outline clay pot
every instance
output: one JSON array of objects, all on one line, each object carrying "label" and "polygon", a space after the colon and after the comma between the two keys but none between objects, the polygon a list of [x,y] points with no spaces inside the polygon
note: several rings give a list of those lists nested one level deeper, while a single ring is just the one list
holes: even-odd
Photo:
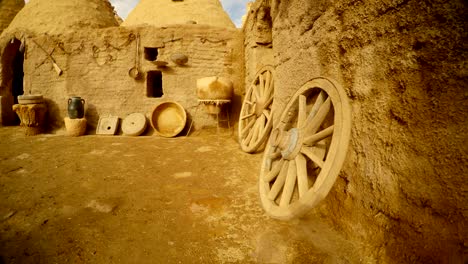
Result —
[{"label": "clay pot", "polygon": [[210,114],[219,114],[221,110],[223,104],[231,100],[233,93],[233,85],[232,81],[227,78],[213,76],[215,77],[208,77],[202,78],[197,80],[197,96],[200,102],[204,103],[206,112]]},{"label": "clay pot", "polygon": [[197,96],[199,100],[231,100],[233,92],[233,85],[232,81],[227,78],[214,76],[212,77],[208,77],[202,78],[197,80]]},{"label": "clay pot", "polygon": [[71,120],[72,119],[83,118],[84,116],[84,108],[85,100],[80,97],[76,96],[75,96],[68,99],[68,114]]}]

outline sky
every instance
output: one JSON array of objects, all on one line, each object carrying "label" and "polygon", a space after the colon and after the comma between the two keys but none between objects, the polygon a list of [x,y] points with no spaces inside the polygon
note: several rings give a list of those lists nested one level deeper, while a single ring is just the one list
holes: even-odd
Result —
[{"label": "sky", "polygon": [[[220,0],[224,8],[230,16],[233,21],[237,27],[241,27],[242,22],[241,21],[242,16],[245,14],[245,10],[248,0]],[[140,0],[110,0],[119,15],[123,19],[125,19],[129,13]]]},{"label": "sky", "polygon": [[[249,0],[220,0],[223,6],[226,11],[230,16],[234,23],[237,27],[241,27],[241,19],[245,12],[246,5]],[[135,7],[139,0],[110,0],[120,17],[125,20],[130,11]],[[25,0],[26,4],[29,0]]]}]

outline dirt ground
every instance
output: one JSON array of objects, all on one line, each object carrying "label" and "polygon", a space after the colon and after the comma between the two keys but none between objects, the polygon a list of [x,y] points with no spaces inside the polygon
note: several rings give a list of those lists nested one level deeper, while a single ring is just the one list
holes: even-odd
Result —
[{"label": "dirt ground", "polygon": [[1,127],[0,135],[0,263],[360,263],[359,250],[335,231],[318,215],[311,214],[306,219],[286,223],[274,220],[265,215],[259,203],[256,178],[262,154],[251,155],[243,153],[232,135],[200,133],[194,136],[166,139],[154,136],[138,137],[121,137],[86,136],[75,138],[56,135],[44,135],[25,137],[19,127]]}]

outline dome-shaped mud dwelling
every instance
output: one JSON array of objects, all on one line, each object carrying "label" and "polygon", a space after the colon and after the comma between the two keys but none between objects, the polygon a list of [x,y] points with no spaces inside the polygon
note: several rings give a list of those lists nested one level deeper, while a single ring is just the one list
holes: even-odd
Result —
[{"label": "dome-shaped mud dwelling", "polygon": [[24,0],[1,0],[0,3],[0,34],[2,33],[5,28],[7,28],[10,23],[19,11],[23,8],[25,4]]},{"label": "dome-shaped mud dwelling", "polygon": [[134,26],[143,25],[160,26],[174,24],[199,24],[220,27],[231,28],[235,27],[232,21],[228,15],[224,10],[219,0],[185,0],[181,1],[161,0],[142,0],[128,16],[126,20],[122,24],[122,26]]},{"label": "dome-shaped mud dwelling", "polygon": [[89,0],[85,1],[79,0],[30,0],[16,16],[6,30],[5,28],[4,34],[13,33],[25,33],[29,35],[39,35],[43,34],[54,35],[62,34],[72,32],[86,28],[103,28],[117,26],[119,25],[112,5],[106,0]]}]

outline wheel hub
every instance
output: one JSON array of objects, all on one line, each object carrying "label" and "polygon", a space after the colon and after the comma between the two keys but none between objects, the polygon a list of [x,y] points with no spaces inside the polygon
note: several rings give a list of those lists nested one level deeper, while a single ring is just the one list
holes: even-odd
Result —
[{"label": "wheel hub", "polygon": [[276,128],[272,133],[271,137],[272,141],[270,143],[272,146],[277,147],[281,150],[281,154],[284,159],[290,160],[294,159],[299,152],[302,146],[302,134],[300,130],[296,128],[293,128],[288,131],[281,130]]},{"label": "wheel hub", "polygon": [[260,100],[256,102],[255,107],[255,114],[257,118],[263,114],[264,106],[264,102],[261,100]]}]

